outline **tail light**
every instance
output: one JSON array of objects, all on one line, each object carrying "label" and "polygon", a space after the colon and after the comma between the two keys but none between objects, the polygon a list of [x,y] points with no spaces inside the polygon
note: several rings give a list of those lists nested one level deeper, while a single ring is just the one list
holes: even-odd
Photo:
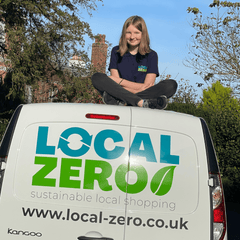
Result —
[{"label": "tail light", "polygon": [[89,113],[87,115],[86,113],[86,118],[92,119],[96,119],[109,120],[119,120],[120,118],[119,116],[115,115],[98,114]]},{"label": "tail light", "polygon": [[212,181],[211,186],[212,197],[213,211],[213,240],[223,240],[225,236],[226,232],[226,221],[225,206],[223,190],[220,175],[218,174],[210,174],[210,180]]}]

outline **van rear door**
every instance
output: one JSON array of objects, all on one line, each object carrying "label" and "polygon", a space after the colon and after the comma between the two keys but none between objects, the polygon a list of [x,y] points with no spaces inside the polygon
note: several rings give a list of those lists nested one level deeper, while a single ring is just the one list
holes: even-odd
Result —
[{"label": "van rear door", "polygon": [[124,199],[126,198],[126,182],[125,177],[128,167],[130,139],[130,123],[131,117],[130,108],[116,108],[112,106],[75,104],[40,104],[23,106],[17,125],[8,158],[0,205],[0,220],[1,224],[0,233],[1,239],[11,239],[12,235],[19,235],[31,234],[44,240],[57,239],[71,239],[75,240],[79,237],[97,236],[119,240],[124,239],[125,211]]},{"label": "van rear door", "polygon": [[[209,188],[207,184],[207,165],[206,157],[199,152],[203,146],[200,139],[202,135],[201,130],[201,124],[199,119],[189,116],[179,115],[175,113],[165,111],[149,110],[145,110],[143,115],[142,109],[132,108],[132,115],[130,162],[129,182],[128,195],[126,200],[127,212],[126,240],[135,239],[146,239],[150,238],[154,240],[161,238],[166,240],[179,239],[189,240],[196,239],[210,239],[210,203]],[[200,179],[204,179],[200,184]]]}]

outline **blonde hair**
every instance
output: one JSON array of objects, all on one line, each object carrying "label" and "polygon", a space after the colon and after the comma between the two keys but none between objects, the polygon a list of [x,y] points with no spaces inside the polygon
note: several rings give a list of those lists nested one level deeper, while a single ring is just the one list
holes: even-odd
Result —
[{"label": "blonde hair", "polygon": [[138,50],[141,55],[145,55],[145,54],[150,52],[150,41],[148,32],[146,24],[144,20],[139,16],[130,16],[125,22],[123,26],[122,33],[119,42],[119,51],[121,56],[123,56],[128,50],[128,44],[126,38],[126,31],[129,26],[132,25],[142,32],[142,36],[140,44]]}]

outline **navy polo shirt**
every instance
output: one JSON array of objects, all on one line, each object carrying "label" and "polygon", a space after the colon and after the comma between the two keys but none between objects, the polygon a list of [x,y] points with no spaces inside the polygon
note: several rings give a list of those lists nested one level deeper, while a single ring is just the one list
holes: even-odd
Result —
[{"label": "navy polo shirt", "polygon": [[145,78],[148,73],[154,73],[158,76],[159,76],[158,65],[158,57],[156,52],[152,50],[151,51],[151,52],[144,55],[144,56],[139,53],[135,54],[137,55],[132,55],[131,53],[127,52],[121,57],[119,52],[117,52],[120,46],[116,46],[112,49],[110,63],[108,70],[113,69],[117,69],[121,78],[128,80],[133,82],[144,83]]}]

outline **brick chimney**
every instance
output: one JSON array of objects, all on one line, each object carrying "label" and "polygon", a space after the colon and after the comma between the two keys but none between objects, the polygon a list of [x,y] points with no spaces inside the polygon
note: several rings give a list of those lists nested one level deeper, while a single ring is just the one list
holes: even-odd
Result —
[{"label": "brick chimney", "polygon": [[92,51],[91,62],[93,67],[99,72],[105,73],[106,64],[107,52],[108,46],[105,42],[105,35],[99,34],[95,39],[95,43],[92,44]]}]

